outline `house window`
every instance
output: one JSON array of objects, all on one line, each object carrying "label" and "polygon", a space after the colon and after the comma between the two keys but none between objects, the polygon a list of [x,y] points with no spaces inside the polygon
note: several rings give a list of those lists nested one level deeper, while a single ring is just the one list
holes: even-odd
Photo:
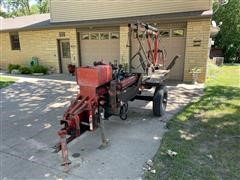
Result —
[{"label": "house window", "polygon": [[81,40],[89,40],[89,34],[87,33],[82,33],[81,36]]},{"label": "house window", "polygon": [[170,37],[170,30],[160,30],[159,33],[159,37],[166,38]]},{"label": "house window", "polygon": [[175,37],[184,37],[184,29],[175,29],[174,31],[173,29],[172,36]]},{"label": "house window", "polygon": [[20,43],[19,36],[18,32],[13,32],[15,33],[10,33],[10,37],[11,45],[12,50],[20,50]]},{"label": "house window", "polygon": [[99,40],[99,33],[92,33],[90,34],[91,40]]},{"label": "house window", "polygon": [[109,33],[100,33],[100,39],[103,40],[108,40],[109,38]]},{"label": "house window", "polygon": [[70,43],[68,42],[62,42],[61,46],[62,44],[62,54],[63,58],[70,58],[71,57],[70,52]]},{"label": "house window", "polygon": [[119,33],[120,32],[111,32],[111,39],[119,39],[119,35],[120,37]]}]

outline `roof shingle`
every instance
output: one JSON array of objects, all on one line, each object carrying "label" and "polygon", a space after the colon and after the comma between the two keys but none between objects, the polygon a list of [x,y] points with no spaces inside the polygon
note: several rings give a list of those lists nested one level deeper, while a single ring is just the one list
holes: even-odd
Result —
[{"label": "roof shingle", "polygon": [[15,30],[23,29],[28,27],[33,26],[37,28],[38,26],[40,27],[44,26],[48,26],[50,23],[50,14],[48,13],[46,14],[38,14],[27,16],[16,17],[12,18],[0,19],[0,31]]}]

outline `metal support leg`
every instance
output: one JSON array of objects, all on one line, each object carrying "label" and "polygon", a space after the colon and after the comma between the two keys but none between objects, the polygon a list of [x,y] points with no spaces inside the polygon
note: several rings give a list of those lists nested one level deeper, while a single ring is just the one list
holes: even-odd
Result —
[{"label": "metal support leg", "polygon": [[[103,149],[107,148],[109,144],[109,139],[106,138],[104,131],[104,126],[102,118],[100,117],[99,127],[100,131],[101,139],[102,143],[99,148],[100,149],[102,150]],[[102,114],[101,115],[102,117]]]},{"label": "metal support leg", "polygon": [[63,163],[60,165],[64,166],[64,172],[69,172],[70,168],[69,170],[69,164],[71,164],[71,162],[68,157],[68,151],[66,137],[66,133],[62,131],[63,132],[59,132],[60,140],[61,147],[62,151]]}]

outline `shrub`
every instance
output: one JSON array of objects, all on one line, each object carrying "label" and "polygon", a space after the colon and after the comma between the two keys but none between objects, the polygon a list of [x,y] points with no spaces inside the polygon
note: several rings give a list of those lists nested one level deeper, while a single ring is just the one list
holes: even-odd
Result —
[{"label": "shrub", "polygon": [[19,70],[21,66],[18,64],[9,64],[8,67],[8,72],[11,73],[13,69],[15,69]]},{"label": "shrub", "polygon": [[32,74],[32,69],[28,67],[20,67],[19,69],[22,74]]},{"label": "shrub", "polygon": [[32,68],[32,72],[35,73],[41,73],[46,74],[48,70],[48,68],[44,66],[40,65],[33,65]]}]

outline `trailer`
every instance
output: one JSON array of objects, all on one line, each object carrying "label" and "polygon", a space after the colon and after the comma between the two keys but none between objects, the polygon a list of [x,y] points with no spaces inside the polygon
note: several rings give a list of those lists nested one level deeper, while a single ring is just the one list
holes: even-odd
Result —
[{"label": "trailer", "polygon": [[[62,128],[58,132],[61,141],[54,146],[56,152],[62,151],[64,171],[69,171],[69,165],[71,162],[68,157],[68,151],[67,144],[87,131],[94,131],[99,128],[101,133],[101,137],[102,143],[100,147],[102,149],[106,148],[109,142],[105,135],[102,121],[109,118],[111,116],[119,116],[121,120],[126,120],[128,116],[128,102],[131,101],[138,100],[153,101],[153,115],[158,116],[163,116],[166,110],[168,94],[164,81],[168,78],[168,75],[179,56],[175,56],[171,63],[166,66],[164,50],[159,49],[159,30],[156,28],[144,23],[138,23],[134,24],[129,24],[129,40],[134,32],[139,43],[139,49],[136,54],[129,58],[129,67],[127,70],[123,65],[105,64],[102,62],[95,62],[93,66],[83,67],[79,67],[75,69],[76,80],[79,87],[79,91],[76,99],[72,101],[70,105],[65,112],[63,118],[60,122]],[[144,33],[145,36],[148,43],[148,50],[144,49],[141,41],[139,38],[139,33]],[[138,61],[140,64],[142,72],[134,72],[135,68],[133,64],[134,61]],[[155,88],[154,93],[150,96],[144,95],[143,90]]]}]

